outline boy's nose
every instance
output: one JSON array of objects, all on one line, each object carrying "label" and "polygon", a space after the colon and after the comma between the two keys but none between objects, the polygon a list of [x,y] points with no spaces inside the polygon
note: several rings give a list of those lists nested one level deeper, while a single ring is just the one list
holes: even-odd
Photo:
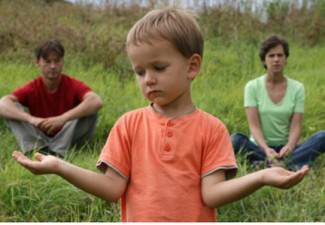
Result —
[{"label": "boy's nose", "polygon": [[156,79],[153,73],[148,72],[145,77],[145,81],[147,85],[152,85],[156,83]]}]

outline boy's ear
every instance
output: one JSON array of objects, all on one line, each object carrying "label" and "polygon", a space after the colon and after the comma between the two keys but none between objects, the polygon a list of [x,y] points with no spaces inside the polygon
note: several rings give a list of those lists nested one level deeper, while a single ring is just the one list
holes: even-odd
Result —
[{"label": "boy's ear", "polygon": [[191,80],[195,80],[194,79],[199,72],[200,70],[202,59],[200,55],[196,53],[192,55],[189,60],[188,74],[188,78]]}]

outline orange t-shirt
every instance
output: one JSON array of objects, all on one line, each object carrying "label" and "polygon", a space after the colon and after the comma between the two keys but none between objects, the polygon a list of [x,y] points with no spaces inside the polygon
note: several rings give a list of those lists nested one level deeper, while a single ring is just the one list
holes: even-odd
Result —
[{"label": "orange t-shirt", "polygon": [[230,139],[227,130],[221,121],[209,114],[199,109],[190,114],[173,119],[154,112],[150,106],[127,113],[120,118],[112,129],[100,156],[97,166],[102,169],[109,166],[128,179],[128,186],[121,200],[121,221],[216,221],[215,209],[205,206],[201,196],[201,178],[219,169],[226,170],[231,177],[235,174],[237,166]]}]

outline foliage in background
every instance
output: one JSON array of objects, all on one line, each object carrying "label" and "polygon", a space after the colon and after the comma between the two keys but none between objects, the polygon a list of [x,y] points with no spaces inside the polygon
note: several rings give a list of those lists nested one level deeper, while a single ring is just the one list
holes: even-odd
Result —
[{"label": "foliage in background", "polygon": [[[51,37],[55,37],[61,40],[66,48],[69,56],[78,57],[85,66],[96,64],[101,64],[106,68],[112,68],[123,77],[130,72],[125,65],[124,43],[127,32],[135,21],[144,15],[149,9],[165,5],[170,1],[150,0],[146,6],[139,7],[138,1],[118,1],[122,2],[129,2],[129,4],[118,4],[114,1],[105,1],[99,6],[88,4],[72,4],[65,1],[54,0],[50,1],[38,0],[0,0],[0,58],[28,62],[33,60],[32,52],[39,43]],[[244,41],[256,45],[267,35],[271,33],[279,33],[304,45],[313,46],[324,42],[325,36],[325,2],[320,0],[303,1],[301,8],[293,1],[285,0],[265,1],[264,5],[254,10],[252,1],[229,0],[226,4],[216,5],[209,7],[205,6],[205,1],[197,1],[196,11],[199,16],[201,26],[207,40],[217,38],[221,40],[222,44],[230,45],[237,41]]]}]

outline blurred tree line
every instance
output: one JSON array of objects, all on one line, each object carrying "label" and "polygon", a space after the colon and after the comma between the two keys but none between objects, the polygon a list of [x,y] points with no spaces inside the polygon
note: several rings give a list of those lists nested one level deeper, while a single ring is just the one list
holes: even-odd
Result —
[{"label": "blurred tree line", "polygon": [[60,39],[65,46],[69,55],[80,59],[83,65],[88,66],[99,63],[108,68],[114,68],[124,74],[125,66],[124,40],[128,31],[135,21],[142,17],[150,9],[167,6],[185,7],[190,8],[196,12],[206,40],[217,39],[219,43],[227,45],[240,41],[256,45],[267,35],[275,33],[285,36],[290,40],[302,45],[312,46],[324,44],[325,36],[325,0],[303,0],[299,1],[291,0],[260,1],[259,8],[253,1],[235,0],[221,1],[223,4],[211,4],[218,0],[190,0],[139,0],[127,1],[103,0],[93,4],[82,1],[75,3],[62,0],[0,0],[0,59],[30,62],[34,59],[33,54],[34,49],[40,42],[53,37]]}]

